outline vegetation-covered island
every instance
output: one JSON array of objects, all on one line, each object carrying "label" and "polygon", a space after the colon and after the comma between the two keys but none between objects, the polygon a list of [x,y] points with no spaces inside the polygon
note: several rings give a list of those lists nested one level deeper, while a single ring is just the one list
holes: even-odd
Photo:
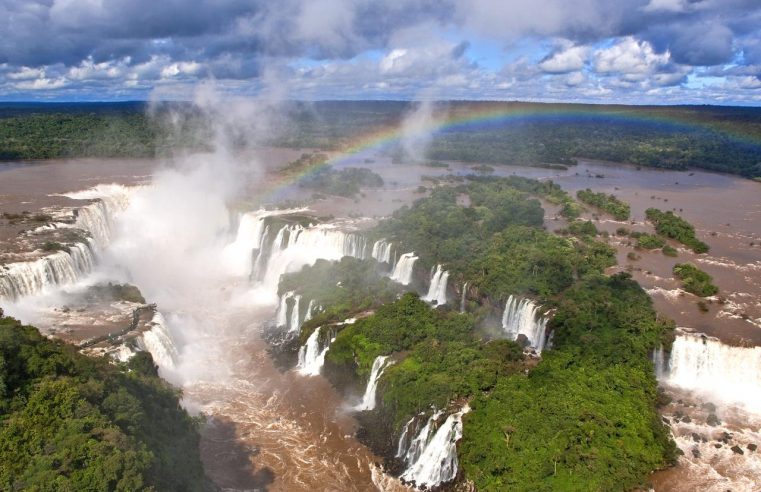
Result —
[{"label": "vegetation-covered island", "polygon": [[[650,355],[654,348],[671,343],[673,325],[657,317],[648,294],[625,273],[608,276],[602,272],[616,261],[613,250],[582,229],[561,237],[543,230],[544,214],[537,197],[566,204],[575,201],[553,184],[521,178],[472,177],[447,179],[429,195],[398,211],[367,233],[371,239],[388,241],[398,254],[414,251],[417,258],[410,288],[424,287],[437,264],[449,273],[447,304],[427,302],[387,278],[376,261],[345,258],[338,263],[322,262],[282,277],[279,293],[294,292],[322,307],[322,311],[303,324],[298,339],[289,347],[281,347],[296,364],[296,345],[306,345],[313,336],[326,351],[322,373],[349,399],[362,394],[370,379],[377,376],[377,404],[360,408],[358,437],[384,458],[385,467],[405,480],[415,480],[408,470],[412,435],[426,424],[446,426],[445,419],[462,414],[462,438],[455,447],[460,471],[453,483],[471,483],[479,490],[629,490],[646,485],[648,474],[674,463],[678,452],[657,412],[658,392]],[[537,307],[535,321],[546,321],[547,341],[509,335],[503,317],[506,303],[522,299]],[[352,316],[356,322],[341,323]]]}]

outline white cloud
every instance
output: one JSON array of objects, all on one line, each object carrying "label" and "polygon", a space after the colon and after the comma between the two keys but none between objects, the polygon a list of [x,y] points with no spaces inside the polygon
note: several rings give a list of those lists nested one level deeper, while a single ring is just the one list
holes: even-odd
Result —
[{"label": "white cloud", "polygon": [[670,57],[669,53],[657,54],[648,42],[638,40],[630,36],[620,40],[615,44],[607,48],[599,50],[594,53],[594,70],[599,73],[618,73],[628,75],[644,75],[654,72],[659,68],[668,64]]},{"label": "white cloud", "polygon": [[585,65],[589,52],[589,48],[584,46],[571,46],[552,54],[540,62],[539,66],[544,72],[551,73],[566,73],[581,70]]},{"label": "white cloud", "polygon": [[15,84],[16,89],[37,91],[40,90],[50,90],[62,88],[67,85],[66,79],[61,77],[55,79],[51,79],[43,77],[32,80],[28,80]]},{"label": "white cloud", "polygon": [[642,10],[646,12],[684,12],[688,9],[689,5],[686,0],[651,0]]},{"label": "white cloud", "polygon": [[45,77],[45,72],[44,68],[34,68],[23,66],[18,71],[10,73],[6,75],[9,79],[14,80],[26,80],[37,79]]}]

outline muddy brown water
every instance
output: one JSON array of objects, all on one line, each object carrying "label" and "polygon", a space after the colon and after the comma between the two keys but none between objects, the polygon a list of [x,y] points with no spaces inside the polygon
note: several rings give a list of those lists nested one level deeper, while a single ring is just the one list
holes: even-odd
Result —
[{"label": "muddy brown water", "polygon": [[[246,311],[223,315],[211,321],[216,327],[214,345],[227,347],[224,353],[211,354],[227,361],[228,371],[219,379],[202,377],[183,386],[187,407],[210,415],[202,437],[202,456],[207,471],[219,486],[231,490],[372,490],[371,467],[376,458],[352,437],[356,423],[336,391],[321,377],[308,378],[275,369],[266,351],[266,345],[259,336],[259,326],[274,313]],[[659,252],[636,252],[642,259],[629,261],[626,254],[634,249],[612,236],[622,269],[631,264],[633,276],[651,293],[658,311],[684,325],[736,344],[761,344],[761,184],[739,178],[698,171],[674,172],[586,161],[565,171],[523,167],[495,167],[495,174],[552,179],[572,193],[585,188],[612,193],[631,204],[633,224],[616,223],[602,213],[596,226],[612,233],[621,225],[637,230],[653,230],[644,220],[644,210],[652,206],[680,214],[696,226],[698,237],[712,246],[709,255],[696,255],[681,248],[678,258],[667,258]],[[0,210],[18,212],[56,205],[67,206],[67,200],[51,194],[80,190],[101,183],[137,184],[149,179],[156,163],[148,160],[76,160],[43,162],[19,167],[0,167]],[[382,190],[367,190],[357,199],[332,198],[317,201],[313,207],[318,214],[340,217],[385,215],[423,195],[418,190],[423,175],[436,176],[470,173],[471,164],[450,163],[450,169],[395,165],[379,154],[368,165],[362,157],[342,161],[342,165],[369,167],[382,176],[387,184]],[[670,272],[675,262],[692,261],[715,277],[725,303],[709,303],[709,314],[699,311],[694,296],[679,293]],[[683,466],[653,477],[658,490],[688,490],[678,484],[700,484],[697,469]],[[271,151],[265,159],[284,163],[299,155],[297,151]],[[554,218],[556,212],[548,206],[547,227],[551,230],[563,226],[563,221]],[[282,194],[283,198],[302,199],[308,194],[293,186]],[[197,364],[214,364],[212,357]]]}]

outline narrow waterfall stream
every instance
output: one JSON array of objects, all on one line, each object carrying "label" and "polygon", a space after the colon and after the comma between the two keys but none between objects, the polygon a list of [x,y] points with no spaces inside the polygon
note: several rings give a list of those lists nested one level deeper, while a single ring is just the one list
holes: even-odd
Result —
[{"label": "narrow waterfall stream", "polygon": [[418,258],[413,252],[409,253],[402,254],[397,262],[390,277],[393,280],[403,285],[409,285],[412,281],[414,265]]},{"label": "narrow waterfall stream", "polygon": [[442,269],[441,265],[436,265],[435,270],[432,274],[428,292],[422,299],[427,302],[434,303],[439,306],[447,303],[447,284],[449,275],[448,271]]},{"label": "narrow waterfall stream", "polygon": [[358,411],[366,411],[373,410],[376,405],[376,392],[378,383],[385,369],[393,363],[387,356],[377,356],[373,363],[367,385],[361,401],[353,408]]},{"label": "narrow waterfall stream", "polygon": [[538,306],[532,301],[528,299],[521,299],[511,295],[507,300],[502,319],[502,326],[509,338],[515,340],[521,335],[526,337],[530,346],[534,348],[537,353],[541,353],[545,345],[546,339],[546,332],[547,318],[538,316]]}]

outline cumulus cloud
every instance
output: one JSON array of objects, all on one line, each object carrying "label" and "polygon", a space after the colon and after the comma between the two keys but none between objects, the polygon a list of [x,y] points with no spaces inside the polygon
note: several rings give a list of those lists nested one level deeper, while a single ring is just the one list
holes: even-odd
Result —
[{"label": "cumulus cloud", "polygon": [[571,46],[549,54],[539,63],[539,67],[545,72],[550,73],[566,73],[580,70],[584,67],[589,51],[589,47],[579,46]]},{"label": "cumulus cloud", "polygon": [[[221,90],[245,93],[258,91],[268,73],[280,72],[295,98],[370,98],[413,97],[428,88],[439,88],[446,98],[564,98],[570,100],[604,100],[610,90],[623,97],[663,97],[663,102],[703,100],[705,84],[684,85],[687,77],[721,77],[728,96],[738,101],[756,101],[758,89],[750,80],[761,76],[761,4],[756,0],[516,0],[501,2],[485,0],[164,0],[0,0],[0,98],[49,97],[145,97],[158,86],[167,94],[178,94],[208,77],[216,79]],[[673,89],[652,92],[661,86]]]}]

